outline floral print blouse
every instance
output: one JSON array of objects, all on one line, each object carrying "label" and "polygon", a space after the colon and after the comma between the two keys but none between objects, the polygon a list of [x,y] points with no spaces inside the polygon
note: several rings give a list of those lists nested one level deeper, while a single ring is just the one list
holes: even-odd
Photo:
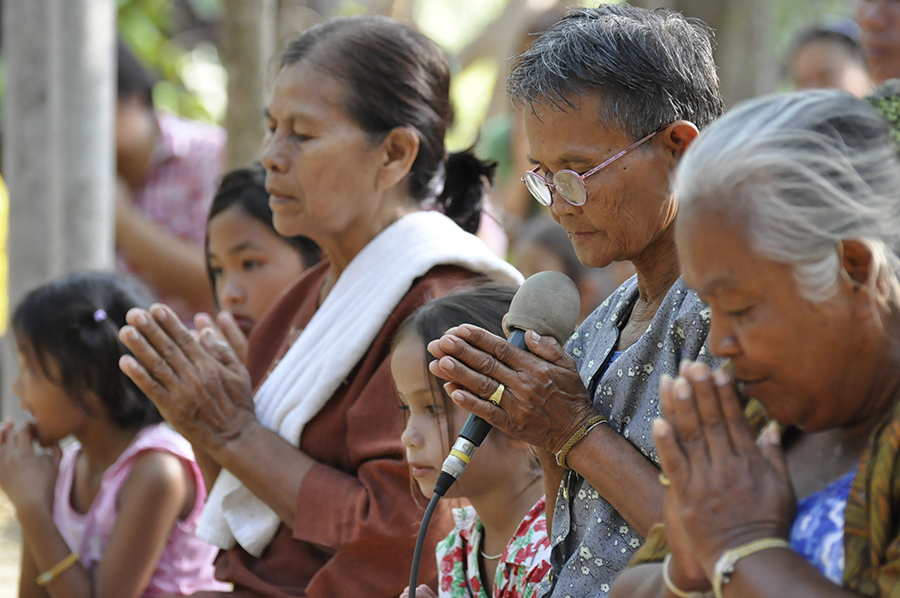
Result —
[{"label": "floral print blouse", "polygon": [[479,560],[483,531],[482,523],[472,507],[453,509],[455,528],[436,548],[437,563],[439,570],[439,598],[532,598],[536,593],[540,582],[549,571],[550,544],[547,532],[545,513],[545,500],[542,496],[524,518],[500,558],[493,581],[492,596],[488,597],[481,580]]}]

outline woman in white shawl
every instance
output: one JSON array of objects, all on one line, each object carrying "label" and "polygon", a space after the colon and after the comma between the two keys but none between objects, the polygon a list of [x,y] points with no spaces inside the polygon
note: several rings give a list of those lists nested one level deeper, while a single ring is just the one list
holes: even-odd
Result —
[{"label": "woman in white shawl", "polygon": [[[400,438],[401,421],[388,367],[390,340],[399,323],[427,299],[467,284],[479,275],[518,282],[518,272],[496,257],[470,232],[477,228],[485,185],[494,169],[468,153],[446,155],[443,136],[452,116],[448,95],[450,71],[443,51],[421,34],[386,18],[364,17],[331,21],[312,28],[288,44],[266,113],[269,131],[262,156],[276,229],[285,236],[306,235],[318,243],[327,259],[306,274],[273,307],[249,338],[248,373],[213,329],[203,329],[195,340],[165,305],[131,312],[120,336],[135,356],[122,359],[122,368],[157,405],[164,417],[194,445],[207,482],[214,484],[197,534],[224,549],[217,559],[217,578],[235,583],[235,594],[259,596],[397,596],[405,585],[419,511],[411,498]],[[432,538],[441,537],[440,517]]]}]

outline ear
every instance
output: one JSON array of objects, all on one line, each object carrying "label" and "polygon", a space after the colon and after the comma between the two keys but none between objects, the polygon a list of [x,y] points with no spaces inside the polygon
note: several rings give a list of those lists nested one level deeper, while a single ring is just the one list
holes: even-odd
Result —
[{"label": "ear", "polygon": [[855,239],[848,239],[842,241],[839,245],[839,252],[842,268],[849,278],[851,282],[857,286],[865,286],[869,281],[872,271],[873,256],[870,248],[865,242]]},{"label": "ear", "polygon": [[679,120],[670,124],[661,131],[658,136],[668,151],[670,151],[674,162],[673,165],[680,159],[689,146],[699,134],[698,128],[692,122],[685,120]]},{"label": "ear", "polygon": [[397,127],[389,132],[380,145],[383,152],[383,160],[377,176],[376,185],[379,190],[389,189],[397,185],[407,177],[418,154],[419,146],[419,138],[417,133],[408,127]]},{"label": "ear", "polygon": [[869,285],[870,278],[873,274],[873,255],[869,246],[863,241],[855,239],[842,240],[837,247],[841,264],[841,274],[839,281],[853,298],[853,302],[861,316],[866,317],[873,315],[874,304]]}]

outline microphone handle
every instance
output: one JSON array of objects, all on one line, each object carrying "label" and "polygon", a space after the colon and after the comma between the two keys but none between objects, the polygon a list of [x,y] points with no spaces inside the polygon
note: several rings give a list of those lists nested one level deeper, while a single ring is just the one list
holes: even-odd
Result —
[{"label": "microphone handle", "polygon": [[529,351],[525,341],[525,331],[521,329],[517,328],[513,328],[508,338],[508,342],[514,346],[525,351]]}]

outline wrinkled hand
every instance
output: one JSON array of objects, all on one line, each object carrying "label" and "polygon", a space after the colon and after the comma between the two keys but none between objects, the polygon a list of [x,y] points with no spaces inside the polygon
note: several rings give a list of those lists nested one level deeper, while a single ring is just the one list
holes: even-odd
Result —
[{"label": "wrinkled hand", "polygon": [[120,367],[156,405],[163,417],[191,442],[211,455],[256,422],[248,372],[229,345],[209,327],[201,331],[196,340],[170,308],[156,303],[149,310],[131,309],[126,316],[127,325],[120,330],[120,338],[134,355],[120,358]]},{"label": "wrinkled hand", "polygon": [[[552,337],[538,335],[532,331],[526,332],[526,342],[530,352],[517,348],[501,338],[475,326],[466,324],[448,330],[442,338],[429,343],[428,351],[437,358],[428,366],[433,374],[450,382],[445,386],[453,401],[509,435],[544,450],[556,453],[580,426],[596,414],[587,390],[576,370],[574,361]],[[499,407],[485,400],[498,388],[498,382],[506,386]]]},{"label": "wrinkled hand", "polygon": [[211,328],[216,335],[224,339],[230,346],[238,359],[245,366],[247,362],[248,348],[247,338],[235,320],[231,313],[227,311],[222,311],[217,315],[215,320],[208,314],[200,312],[194,316],[194,324],[199,334],[206,328]]},{"label": "wrinkled hand", "polygon": [[55,445],[47,451],[38,452],[35,448],[35,431],[32,425],[26,426],[17,432],[14,431],[12,422],[5,422],[0,430],[0,487],[7,495],[18,511],[34,508],[43,508],[52,511],[54,491],[61,455],[59,447]]},{"label": "wrinkled hand", "polygon": [[[437,598],[437,596],[431,588],[423,584],[416,587],[416,598]],[[409,598],[409,588],[407,586],[401,594],[399,598]]]},{"label": "wrinkled hand", "polygon": [[714,563],[725,550],[764,537],[788,537],[796,509],[796,502],[776,428],[768,428],[757,443],[754,439],[728,375],[720,371],[713,374],[706,365],[695,363],[684,365],[677,380],[663,380],[660,393],[664,419],[655,422],[653,434],[663,472],[672,481],[666,492],[666,522],[673,548],[673,562],[686,577],[696,577],[699,563],[710,580]]}]

